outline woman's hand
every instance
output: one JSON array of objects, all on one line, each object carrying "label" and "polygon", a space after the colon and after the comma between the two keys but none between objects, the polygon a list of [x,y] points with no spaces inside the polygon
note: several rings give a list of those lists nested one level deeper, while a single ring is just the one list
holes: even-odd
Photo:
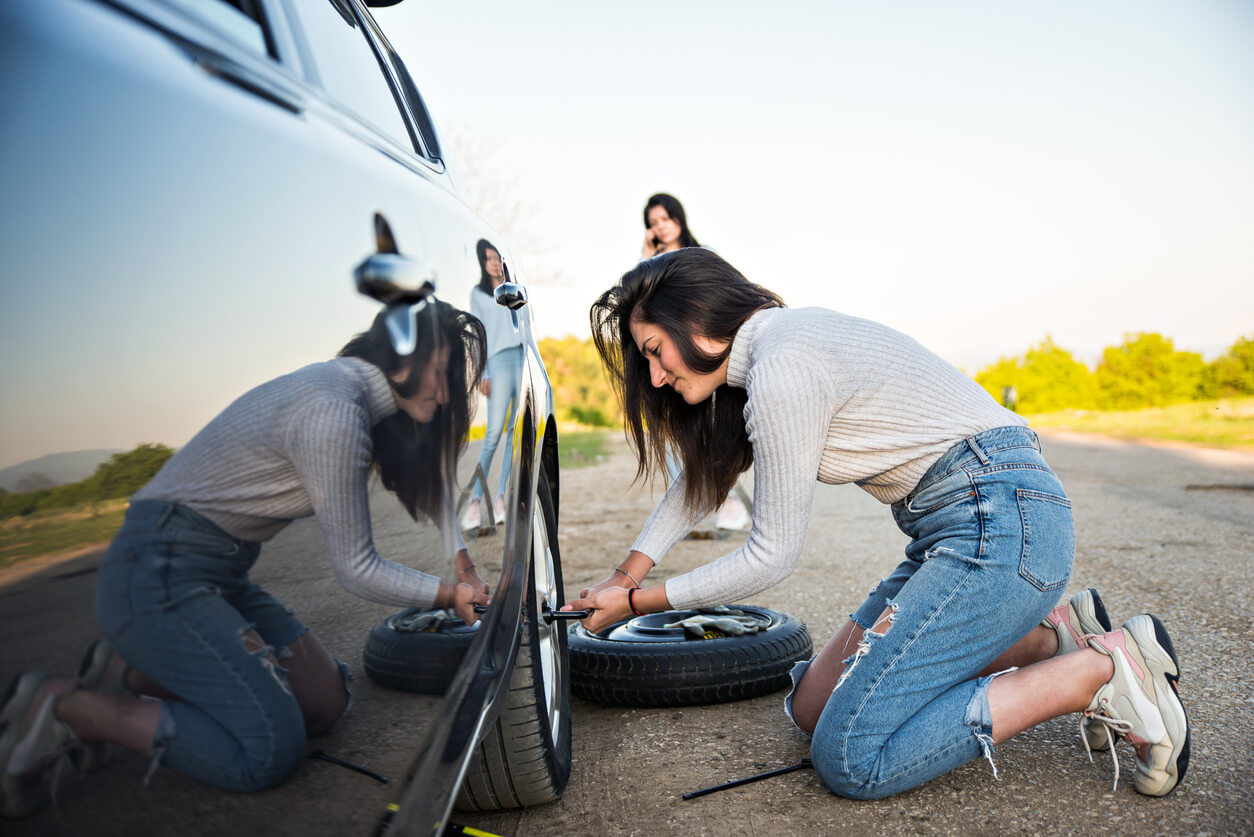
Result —
[{"label": "woman's hand", "polygon": [[477,590],[468,583],[459,583],[451,588],[451,601],[445,607],[451,607],[459,618],[468,625],[474,624],[480,619],[474,610],[475,605],[488,605],[490,600],[485,591]]},{"label": "woman's hand", "polygon": [[490,397],[491,389],[490,379],[482,379],[478,385],[478,388],[481,394],[485,397]]},{"label": "woman's hand", "polygon": [[638,587],[642,585],[648,574],[654,566],[653,560],[643,553],[633,550],[610,574],[605,580],[594,586],[581,591],[581,598],[611,587]]},{"label": "woman's hand", "polygon": [[634,587],[635,585],[626,576],[614,570],[607,578],[595,586],[582,590],[580,594],[581,598],[586,598],[611,587],[618,587],[623,586]]},{"label": "woman's hand", "polygon": [[624,587],[612,586],[584,595],[560,608],[565,611],[587,609],[591,611],[588,617],[582,620],[583,626],[590,632],[597,632],[617,622],[630,618],[634,615],[629,605],[629,589]]},{"label": "woman's hand", "polygon": [[642,250],[642,259],[647,259],[661,252],[662,244],[655,234],[650,230],[647,229]]},{"label": "woman's hand", "polygon": [[490,587],[478,575],[475,567],[469,555],[468,550],[463,548],[457,551],[454,562],[456,575],[456,583],[466,583],[485,594],[490,594]]}]

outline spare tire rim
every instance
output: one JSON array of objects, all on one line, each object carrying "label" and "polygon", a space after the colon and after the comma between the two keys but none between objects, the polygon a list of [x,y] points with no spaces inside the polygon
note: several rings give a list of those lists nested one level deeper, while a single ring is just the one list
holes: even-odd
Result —
[{"label": "spare tire rim", "polygon": [[[709,641],[720,639],[740,639],[734,636],[713,636],[700,640],[688,637],[683,628],[666,626],[702,612],[697,610],[685,610],[650,613],[611,625],[594,635],[606,640],[638,643]],[[752,607],[741,606],[734,609],[754,618],[760,625],[759,631],[765,631],[778,624],[777,618],[767,611]]]},{"label": "spare tire rim", "polygon": [[550,622],[543,617],[546,612],[558,603],[557,581],[544,513],[540,503],[536,501],[533,505],[532,526],[532,553],[535,583],[535,599],[538,612],[535,619],[539,649],[539,657],[551,737],[554,742],[559,741],[562,725],[566,722],[563,716],[560,690],[562,658],[561,648],[554,632],[566,629],[563,622]]}]

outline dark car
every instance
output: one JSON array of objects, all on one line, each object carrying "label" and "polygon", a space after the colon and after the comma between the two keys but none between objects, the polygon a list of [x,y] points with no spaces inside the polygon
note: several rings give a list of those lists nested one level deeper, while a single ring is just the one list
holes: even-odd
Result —
[{"label": "dark car", "polygon": [[563,603],[556,535],[559,477],[552,391],[532,333],[525,285],[508,245],[470,209],[459,192],[454,166],[414,81],[361,0],[42,0],[0,3],[0,187],[4,300],[6,434],[22,435],[31,406],[74,392],[80,410],[58,411],[56,421],[129,423],[144,435],[150,417],[189,411],[199,423],[253,383],[330,356],[384,304],[404,305],[428,292],[464,309],[481,274],[475,244],[486,239],[502,254],[510,278],[495,298],[515,312],[525,358],[514,423],[505,429],[515,440],[505,519],[474,547],[477,564],[494,571],[492,599],[406,778],[390,828],[408,833],[439,833],[463,782],[480,788],[474,805],[506,807],[554,800],[565,787],[570,768],[569,688],[565,624],[550,616]]}]

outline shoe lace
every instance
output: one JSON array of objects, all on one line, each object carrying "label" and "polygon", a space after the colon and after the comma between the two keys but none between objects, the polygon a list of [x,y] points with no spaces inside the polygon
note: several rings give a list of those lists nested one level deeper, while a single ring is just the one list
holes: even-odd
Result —
[{"label": "shoe lace", "polygon": [[1116,735],[1121,737],[1132,731],[1133,726],[1130,721],[1114,718],[1095,710],[1088,710],[1083,713],[1080,723],[1081,727],[1081,737],[1084,742],[1089,761],[1093,762],[1092,751],[1086,735],[1086,723],[1099,722],[1107,737],[1108,751],[1110,752],[1114,769],[1114,783],[1112,787],[1112,792],[1116,790],[1120,774],[1119,762],[1115,751]]}]

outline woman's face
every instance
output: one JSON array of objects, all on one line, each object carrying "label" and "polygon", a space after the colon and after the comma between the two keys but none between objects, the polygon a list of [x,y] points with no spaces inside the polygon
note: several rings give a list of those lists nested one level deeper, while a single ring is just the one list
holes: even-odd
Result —
[{"label": "woman's face", "polygon": [[492,278],[494,285],[499,285],[502,283],[504,274],[502,261],[498,252],[492,248],[486,248],[485,255],[484,267],[488,275]]},{"label": "woman's face", "polygon": [[[446,345],[435,351],[421,373],[417,391],[404,399],[393,391],[394,398],[399,408],[417,422],[426,424],[432,420],[439,406],[449,402],[448,373],[450,347]],[[396,384],[404,384],[411,371],[407,368],[400,374],[392,378]]]},{"label": "woman's face", "polygon": [[655,205],[649,209],[647,214],[648,228],[660,245],[663,252],[679,249],[679,241],[682,230],[678,222],[672,219],[665,208],[660,205]]},{"label": "woman's face", "polygon": [[[668,385],[689,404],[697,404],[709,398],[714,391],[727,380],[727,360],[712,373],[697,373],[688,368],[684,363],[671,337],[658,325],[637,320],[633,318],[629,324],[630,332],[639,351],[648,361],[652,386],[657,387]],[[717,341],[701,336],[693,336],[693,342],[700,351],[709,354],[718,354],[728,345],[725,341]]]}]

